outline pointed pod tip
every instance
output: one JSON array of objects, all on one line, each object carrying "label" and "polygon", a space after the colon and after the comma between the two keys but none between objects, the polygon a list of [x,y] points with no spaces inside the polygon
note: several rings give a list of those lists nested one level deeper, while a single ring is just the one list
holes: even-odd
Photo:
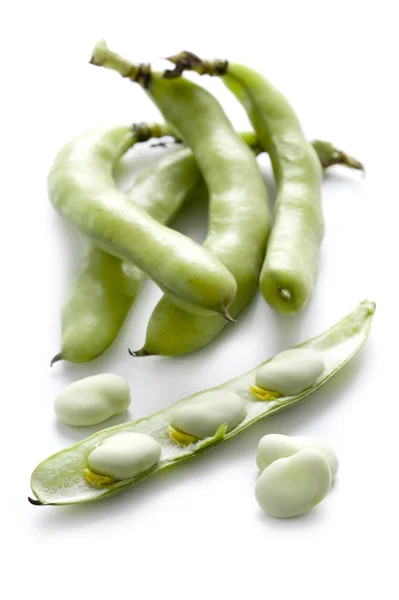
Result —
[{"label": "pointed pod tip", "polygon": [[365,175],[365,168],[363,164],[355,158],[349,155],[345,154],[343,154],[343,158],[342,163],[343,165],[353,169],[358,170],[359,170],[364,178]]},{"label": "pointed pod tip", "polygon": [[374,314],[375,310],[376,312],[376,306],[377,308],[376,302],[372,301],[370,302],[369,303],[369,310],[370,314]]},{"label": "pointed pod tip", "polygon": [[136,357],[140,357],[151,356],[151,354],[144,348],[141,349],[137,351],[133,351],[129,348],[128,347],[128,351],[131,356]]},{"label": "pointed pod tip", "polygon": [[28,497],[27,500],[28,498],[29,503],[35,506],[41,506],[44,504],[41,501],[35,498]]},{"label": "pointed pod tip", "polygon": [[224,308],[219,314],[229,323],[235,324],[237,321],[231,316],[226,308]]},{"label": "pointed pod tip", "polygon": [[52,359],[50,363],[50,367],[52,367],[54,363],[55,363],[59,361],[64,360],[64,358],[61,352],[59,353],[57,353]]}]

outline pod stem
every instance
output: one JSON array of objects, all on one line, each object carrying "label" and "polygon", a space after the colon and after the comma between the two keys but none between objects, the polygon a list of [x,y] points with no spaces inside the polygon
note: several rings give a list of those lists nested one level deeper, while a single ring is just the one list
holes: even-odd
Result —
[{"label": "pod stem", "polygon": [[[164,77],[168,79],[178,78],[182,75],[184,71],[194,71],[202,75],[207,74],[211,76],[222,76],[227,73],[229,62],[226,60],[217,59],[212,61],[202,59],[196,55],[188,51],[182,51],[175,55],[167,57],[168,61],[174,64],[174,69],[164,71]],[[336,165],[343,165],[347,167],[365,172],[363,164],[355,158],[340,150],[334,147],[331,143],[319,140],[314,140],[312,144],[318,155],[323,168],[326,169],[331,166]],[[259,145],[254,146],[256,152],[260,153]]]},{"label": "pod stem", "polygon": [[135,64],[116,53],[111,51],[104,40],[100,40],[94,47],[90,61],[90,64],[110,69],[119,73],[122,77],[127,78],[142,85],[146,89],[149,87],[151,79],[151,68],[149,64]]},{"label": "pod stem", "polygon": [[[145,142],[154,138],[159,139],[165,137],[173,137],[176,142],[180,143],[181,140],[177,137],[174,131],[169,124],[165,123],[154,123],[143,122],[139,123],[133,123],[132,128],[136,143]],[[159,142],[157,144],[166,146],[165,142]]]},{"label": "pod stem", "polygon": [[343,151],[336,148],[329,142],[318,140],[313,140],[311,143],[317,154],[324,170],[331,166],[336,165],[342,165],[353,169],[360,170],[364,175],[365,171],[363,164],[355,158],[351,156]]},{"label": "pod stem", "polygon": [[151,356],[151,352],[150,354],[145,348],[143,348],[137,351],[133,351],[129,348],[128,347],[128,351],[131,356],[136,357],[140,357]]},{"label": "pod stem", "polygon": [[64,357],[61,352],[59,353],[57,353],[52,359],[50,363],[50,367],[52,367],[54,363],[58,362],[59,361],[64,360]]},{"label": "pod stem", "polygon": [[255,154],[256,155],[258,155],[264,152],[264,150],[259,141],[257,136],[255,132],[240,132],[240,136],[241,138],[245,143]]},{"label": "pod stem", "polygon": [[[122,76],[140,84],[143,88],[148,89],[151,81],[152,72],[150,65],[146,63],[136,64],[109,49],[104,39],[95,44],[89,64],[114,70]],[[166,70],[163,75],[167,79],[179,78],[185,70],[195,71],[202,75],[221,76],[227,73],[229,61],[217,59],[212,61],[203,60],[193,53],[187,51],[183,51],[166,59],[176,66],[171,70]],[[335,148],[331,143],[315,139],[312,144],[319,157],[321,163],[324,169],[334,165],[344,165],[364,172],[364,166],[358,160],[342,151]],[[139,142],[154,138],[160,138],[166,136],[171,136],[180,141],[171,128],[166,124],[141,124],[133,125],[133,130]],[[249,144],[256,153],[260,153],[262,149],[254,136],[249,138]]]},{"label": "pod stem", "polygon": [[182,51],[175,55],[166,58],[167,60],[175,65],[174,70],[166,70],[164,73],[164,78],[171,79],[180,77],[184,71],[195,71],[201,75],[207,74],[211,76],[220,76],[226,74],[228,67],[228,61],[218,59],[211,61],[207,60],[203,60],[196,55],[188,51]]},{"label": "pod stem", "polygon": [[[105,40],[101,40],[94,47],[90,61],[91,64],[113,70],[119,73],[123,76],[141,84],[145,89],[149,86],[151,75],[151,69],[149,64],[134,64],[116,53],[112,52],[108,47]],[[145,142],[153,138],[162,138],[168,136],[173,137],[179,144],[181,140],[167,123],[148,123],[143,122],[133,124],[132,129],[135,142]]]}]

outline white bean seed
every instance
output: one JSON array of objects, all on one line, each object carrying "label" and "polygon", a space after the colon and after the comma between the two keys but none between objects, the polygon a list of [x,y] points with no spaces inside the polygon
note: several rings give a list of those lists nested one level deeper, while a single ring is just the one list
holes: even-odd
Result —
[{"label": "white bean seed", "polygon": [[323,360],[320,354],[313,350],[302,348],[298,348],[284,351],[278,354],[261,368],[257,371],[256,378],[256,385],[261,388],[272,391],[284,396],[290,396],[298,393],[315,383],[323,372],[325,367]]},{"label": "white bean seed", "polygon": [[130,392],[128,384],[122,377],[112,374],[101,374],[82,379],[73,383],[64,389],[56,398],[54,404],[54,409],[59,420],[69,425],[80,426],[86,426],[98,424],[114,415],[125,411],[130,403]]},{"label": "white bean seed", "polygon": [[298,516],[310,510],[325,498],[331,488],[331,471],[327,461],[318,450],[310,449],[304,449],[289,457],[276,460],[269,465],[261,474],[256,484],[255,491],[256,500],[264,512],[274,517],[284,518]]},{"label": "white bean seed", "polygon": [[146,471],[158,462],[161,455],[161,446],[155,439],[148,435],[139,433],[127,432],[107,438],[94,449],[90,454],[88,458],[88,465],[93,472],[111,477],[117,481],[131,478],[142,472]]},{"label": "white bean seed", "polygon": [[171,425],[176,430],[190,435],[200,439],[212,436],[215,434],[219,426],[226,423],[228,432],[239,424],[246,417],[246,408],[244,400],[236,394],[224,391],[211,391],[199,395],[188,403],[177,409],[173,417]]},{"label": "white bean seed", "polygon": [[277,459],[291,456],[304,449],[316,449],[325,457],[330,467],[332,479],[334,479],[338,471],[339,465],[338,457],[331,447],[310,437],[300,436],[293,437],[279,434],[269,434],[260,439],[258,446],[256,460],[258,468],[262,471]]}]

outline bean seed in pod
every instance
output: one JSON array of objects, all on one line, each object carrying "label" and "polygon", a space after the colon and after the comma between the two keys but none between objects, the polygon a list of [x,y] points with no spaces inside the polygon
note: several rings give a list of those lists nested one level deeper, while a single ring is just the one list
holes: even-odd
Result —
[{"label": "bean seed in pod", "polygon": [[261,400],[267,400],[281,396],[290,396],[296,394],[313,385],[322,374],[325,368],[323,360],[319,352],[306,348],[295,348],[278,353],[273,359],[268,362],[257,372],[255,382],[257,386],[251,386],[251,392]]},{"label": "bean seed in pod", "polygon": [[91,471],[91,475],[95,474],[104,475],[112,478],[116,481],[132,478],[138,474],[148,470],[157,463],[161,455],[161,446],[155,439],[148,435],[139,433],[128,432],[107,438],[94,449],[90,454],[88,458],[88,464]]},{"label": "bean seed in pod", "polygon": [[169,430],[172,439],[178,443],[187,443],[194,442],[200,439],[213,436],[221,425],[226,423],[228,432],[234,429],[246,416],[246,406],[244,401],[241,397],[234,393],[226,391],[211,391],[201,394],[191,401],[177,410],[174,415]]}]

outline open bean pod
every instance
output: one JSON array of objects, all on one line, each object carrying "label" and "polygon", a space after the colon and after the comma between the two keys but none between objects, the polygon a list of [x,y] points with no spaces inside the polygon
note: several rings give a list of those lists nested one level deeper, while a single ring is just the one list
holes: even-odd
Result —
[{"label": "open bean pod", "polygon": [[[314,350],[321,355],[324,365],[324,371],[310,387],[293,396],[282,396],[266,401],[260,401],[249,389],[255,384],[257,373],[268,361],[240,376],[208,391],[230,392],[239,396],[245,404],[245,417],[229,431],[226,423],[221,423],[214,435],[185,445],[178,445],[170,436],[169,428],[178,410],[196,400],[199,394],[188,397],[163,410],[148,417],[101,431],[67,449],[57,453],[39,464],[32,474],[31,486],[36,499],[31,499],[32,504],[47,505],[58,505],[87,502],[113,495],[131,487],[150,475],[175,464],[185,461],[200,455],[220,443],[233,437],[260,419],[296,404],[315,391],[357,354],[366,341],[370,331],[375,303],[365,300],[352,312],[327,331],[297,347]],[[159,460],[148,469],[128,479],[106,483],[99,487],[96,482],[89,483],[84,474],[88,467],[89,456],[100,444],[112,436],[130,432],[149,435],[161,445],[161,454]]]}]

